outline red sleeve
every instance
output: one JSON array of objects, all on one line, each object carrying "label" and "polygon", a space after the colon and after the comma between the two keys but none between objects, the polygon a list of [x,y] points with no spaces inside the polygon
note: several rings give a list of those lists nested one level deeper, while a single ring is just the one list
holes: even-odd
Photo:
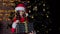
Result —
[{"label": "red sleeve", "polygon": [[14,18],[13,21],[14,23],[16,20],[16,18]]}]

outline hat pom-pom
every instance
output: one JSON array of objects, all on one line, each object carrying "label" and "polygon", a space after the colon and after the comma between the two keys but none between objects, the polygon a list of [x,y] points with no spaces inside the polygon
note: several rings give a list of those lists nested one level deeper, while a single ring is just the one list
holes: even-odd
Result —
[{"label": "hat pom-pom", "polygon": [[28,15],[28,13],[26,13],[26,18]]}]

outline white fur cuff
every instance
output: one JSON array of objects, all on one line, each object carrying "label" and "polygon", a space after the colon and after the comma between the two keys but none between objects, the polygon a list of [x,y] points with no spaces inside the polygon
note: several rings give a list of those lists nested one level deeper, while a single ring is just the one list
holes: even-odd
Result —
[{"label": "white fur cuff", "polygon": [[19,21],[20,20],[16,20],[14,23],[13,21],[12,28],[16,28],[16,26]]},{"label": "white fur cuff", "polygon": [[16,28],[17,23],[13,23],[12,26],[12,28]]}]

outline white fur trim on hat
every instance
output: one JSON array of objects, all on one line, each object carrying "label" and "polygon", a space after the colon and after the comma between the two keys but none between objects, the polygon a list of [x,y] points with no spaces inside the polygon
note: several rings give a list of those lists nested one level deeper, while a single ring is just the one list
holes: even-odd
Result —
[{"label": "white fur trim on hat", "polygon": [[16,7],[15,10],[16,11],[20,10],[25,11],[25,8],[23,7]]}]

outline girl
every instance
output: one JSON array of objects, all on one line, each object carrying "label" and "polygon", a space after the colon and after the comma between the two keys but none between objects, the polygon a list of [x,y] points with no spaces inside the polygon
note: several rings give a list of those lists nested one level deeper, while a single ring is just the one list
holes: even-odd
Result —
[{"label": "girl", "polygon": [[15,9],[16,13],[16,14],[14,18],[11,31],[13,32],[11,33],[14,33],[16,29],[17,26],[18,28],[18,24],[16,24],[20,22],[20,24],[19,29],[20,27],[19,33],[22,34],[26,34],[24,33],[29,32],[29,34],[33,34],[33,29],[34,31],[33,27],[33,23],[29,23],[28,20],[27,15],[28,17],[28,13],[26,12],[26,8],[24,4],[22,2],[20,5],[19,3]]}]

